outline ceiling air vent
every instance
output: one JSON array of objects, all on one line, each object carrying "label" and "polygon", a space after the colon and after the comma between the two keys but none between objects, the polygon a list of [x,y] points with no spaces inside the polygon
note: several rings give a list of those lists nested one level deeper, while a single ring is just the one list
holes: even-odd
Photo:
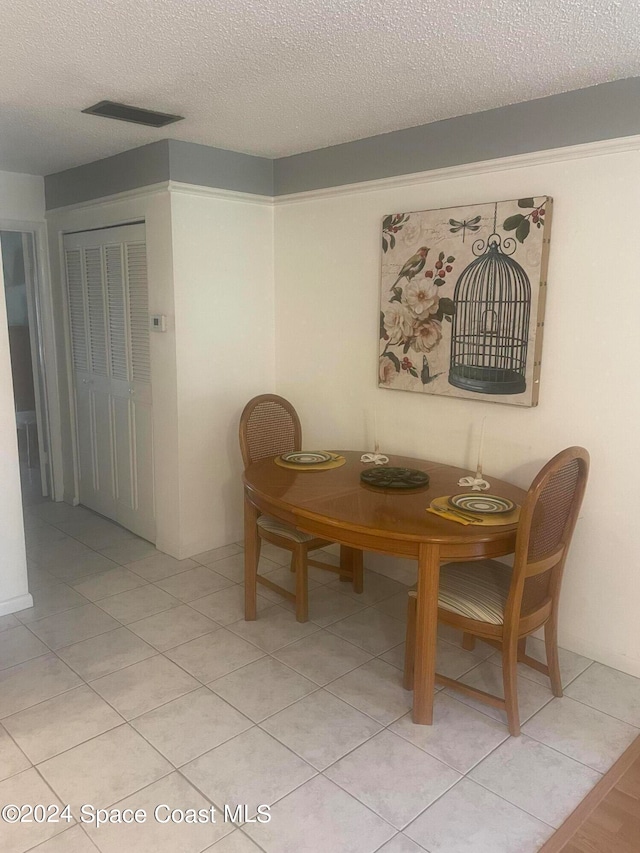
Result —
[{"label": "ceiling air vent", "polygon": [[81,111],[84,113],[154,127],[161,127],[184,119],[184,117],[139,108],[105,100]]}]

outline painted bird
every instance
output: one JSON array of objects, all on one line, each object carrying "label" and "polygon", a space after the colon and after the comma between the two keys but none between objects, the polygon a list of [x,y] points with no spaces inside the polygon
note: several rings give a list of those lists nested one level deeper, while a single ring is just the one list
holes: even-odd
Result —
[{"label": "painted bird", "polygon": [[407,260],[401,269],[398,277],[391,288],[393,290],[401,279],[406,278],[408,282],[424,268],[426,261],[426,257],[430,250],[427,246],[423,246],[413,255]]}]

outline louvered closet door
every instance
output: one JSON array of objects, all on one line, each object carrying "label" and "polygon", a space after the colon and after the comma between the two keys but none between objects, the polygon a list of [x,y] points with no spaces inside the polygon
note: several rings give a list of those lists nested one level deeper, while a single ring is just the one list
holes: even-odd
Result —
[{"label": "louvered closet door", "polygon": [[146,251],[144,225],[133,225],[65,236],[65,251],[72,361],[73,367],[80,502],[115,520],[146,539],[155,541],[153,462],[152,408]]}]

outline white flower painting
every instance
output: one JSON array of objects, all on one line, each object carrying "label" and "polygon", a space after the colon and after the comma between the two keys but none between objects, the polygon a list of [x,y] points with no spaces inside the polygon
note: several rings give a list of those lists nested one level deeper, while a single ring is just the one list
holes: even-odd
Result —
[{"label": "white flower painting", "polygon": [[528,406],[537,405],[552,199],[544,196],[436,210],[391,214],[383,219],[378,385],[382,387]]}]

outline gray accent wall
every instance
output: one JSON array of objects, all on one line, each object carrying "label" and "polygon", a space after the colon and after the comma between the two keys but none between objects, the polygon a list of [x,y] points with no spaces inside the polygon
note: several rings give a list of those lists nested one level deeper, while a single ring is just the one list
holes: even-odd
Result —
[{"label": "gray accent wall", "polygon": [[450,119],[273,160],[188,142],[166,139],[92,163],[45,177],[45,193],[47,210],[169,180],[208,187],[271,196],[277,196],[414,173],[521,154],[640,134],[640,78],[630,78],[522,103]]},{"label": "gray accent wall", "polygon": [[193,143],[169,139],[170,180],[208,187],[271,196],[275,195],[273,186],[274,160]]},{"label": "gray accent wall", "polygon": [[275,196],[425,171],[544,150],[640,134],[640,78],[630,78],[609,83],[478,113],[463,116],[287,157],[275,161]]},{"label": "gray accent wall", "polygon": [[50,175],[45,177],[45,201],[47,210],[94,199],[121,192],[140,188],[169,180],[170,175],[169,158],[169,140],[164,139],[116,155]]}]

